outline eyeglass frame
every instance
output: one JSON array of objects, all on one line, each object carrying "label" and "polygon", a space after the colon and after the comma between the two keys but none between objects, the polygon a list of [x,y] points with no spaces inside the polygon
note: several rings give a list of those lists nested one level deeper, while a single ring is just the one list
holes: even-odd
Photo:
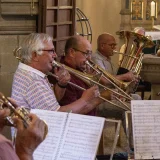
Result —
[{"label": "eyeglass frame", "polygon": [[[87,58],[92,55],[92,51],[89,51],[88,49],[88,53],[75,48],[72,48],[76,51],[80,51],[79,52],[83,53],[83,55]],[[89,54],[89,52],[90,52],[90,53]]]},{"label": "eyeglass frame", "polygon": [[106,44],[112,48],[116,47],[117,45],[117,43],[111,44],[106,43],[102,43],[102,44]]},{"label": "eyeglass frame", "polygon": [[56,53],[55,50],[55,49],[41,49],[37,51],[46,51],[50,54],[54,53],[52,54]]}]

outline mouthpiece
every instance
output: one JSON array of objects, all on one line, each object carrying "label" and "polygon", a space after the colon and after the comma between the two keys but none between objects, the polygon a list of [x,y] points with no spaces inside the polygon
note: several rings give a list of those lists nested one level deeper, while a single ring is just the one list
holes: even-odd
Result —
[{"label": "mouthpiece", "polygon": [[52,62],[52,66],[55,67],[60,67],[60,64],[54,60]]}]

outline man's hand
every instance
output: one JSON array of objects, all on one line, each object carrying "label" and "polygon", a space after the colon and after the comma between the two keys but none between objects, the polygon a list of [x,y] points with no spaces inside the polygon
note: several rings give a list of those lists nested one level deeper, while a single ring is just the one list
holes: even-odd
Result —
[{"label": "man's hand", "polygon": [[82,97],[86,102],[88,102],[94,98],[98,97],[99,95],[100,97],[100,94],[98,86],[94,86],[88,89],[83,92]]},{"label": "man's hand", "polygon": [[58,82],[59,85],[62,86],[66,86],[68,82],[69,82],[71,78],[69,72],[65,69],[63,65],[61,65],[63,66],[58,69],[56,67],[54,70],[55,75],[59,78],[57,78]]},{"label": "man's hand", "polygon": [[124,74],[123,73],[124,79],[124,81],[131,82],[131,81],[137,83],[139,80],[139,76],[135,75],[132,71],[130,71],[128,72]]},{"label": "man's hand", "polygon": [[3,128],[6,124],[6,122],[5,118],[10,115],[10,110],[6,108],[2,109],[0,111],[0,132],[1,132]]},{"label": "man's hand", "polygon": [[[10,115],[11,112],[8,106],[7,105],[6,101],[5,103],[4,100],[1,98],[4,97],[4,96],[1,92],[0,95],[0,132],[1,132],[4,126],[8,124],[5,122],[7,122],[5,118]],[[10,99],[9,100],[10,102]]]},{"label": "man's hand", "polygon": [[33,155],[34,150],[35,150],[40,143],[44,140],[45,130],[46,124],[34,114],[29,114],[31,121],[27,128],[24,127],[22,120],[16,117],[13,118],[15,126],[17,129],[16,146],[15,144],[16,150],[16,152],[20,159],[25,159],[27,157],[31,158]]}]

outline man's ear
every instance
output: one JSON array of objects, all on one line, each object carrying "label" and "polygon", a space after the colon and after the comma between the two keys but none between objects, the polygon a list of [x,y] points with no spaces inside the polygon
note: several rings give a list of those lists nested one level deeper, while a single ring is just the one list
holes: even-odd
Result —
[{"label": "man's ear", "polygon": [[72,47],[71,49],[70,47],[69,52],[70,57],[75,57],[75,51]]},{"label": "man's ear", "polygon": [[101,43],[103,44],[100,45],[102,49],[104,48],[105,44]]},{"label": "man's ear", "polygon": [[38,61],[39,56],[36,52],[32,52],[32,60],[38,62],[39,60]]}]

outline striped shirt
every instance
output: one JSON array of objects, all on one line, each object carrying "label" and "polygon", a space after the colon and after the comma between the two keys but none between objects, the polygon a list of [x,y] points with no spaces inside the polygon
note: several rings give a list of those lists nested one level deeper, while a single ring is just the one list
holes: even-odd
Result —
[{"label": "striped shirt", "polygon": [[19,63],[19,65],[14,75],[14,77],[12,87],[12,96],[10,97],[14,98],[19,106],[23,106],[30,109],[37,109],[52,110],[54,111],[59,109],[60,107],[59,103],[57,101],[51,85],[48,81],[48,80],[45,74],[25,64],[21,63]]}]

